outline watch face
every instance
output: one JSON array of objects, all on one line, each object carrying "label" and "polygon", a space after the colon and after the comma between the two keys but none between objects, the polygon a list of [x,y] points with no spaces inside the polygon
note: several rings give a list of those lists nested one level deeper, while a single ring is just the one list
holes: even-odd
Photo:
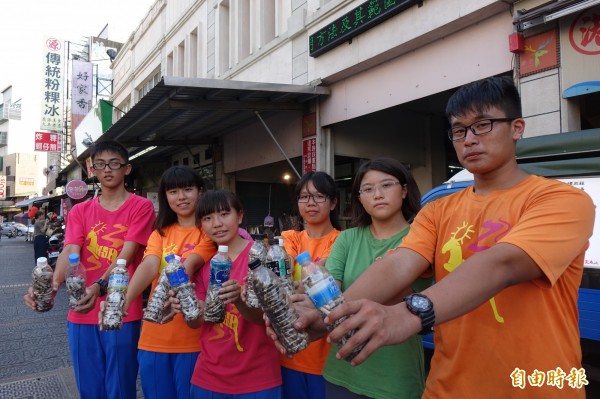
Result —
[{"label": "watch face", "polygon": [[413,307],[422,311],[427,311],[431,307],[430,305],[430,301],[426,298],[419,296],[414,295],[411,299],[411,303]]}]

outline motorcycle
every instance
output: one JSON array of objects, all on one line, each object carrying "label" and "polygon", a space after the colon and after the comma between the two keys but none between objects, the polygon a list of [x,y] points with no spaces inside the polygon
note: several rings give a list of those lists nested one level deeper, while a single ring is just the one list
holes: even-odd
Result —
[{"label": "motorcycle", "polygon": [[58,229],[53,231],[48,239],[47,252],[47,257],[48,263],[54,271],[56,265],[57,259],[62,251],[64,246],[64,231],[62,227]]}]

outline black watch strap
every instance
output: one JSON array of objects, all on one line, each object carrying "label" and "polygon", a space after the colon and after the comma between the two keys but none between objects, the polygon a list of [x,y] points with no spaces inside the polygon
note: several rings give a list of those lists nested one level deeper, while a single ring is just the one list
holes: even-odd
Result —
[{"label": "black watch strap", "polygon": [[96,280],[93,284],[98,284],[100,288],[100,297],[105,296],[107,292],[107,288],[108,284],[105,280],[100,278],[101,279]]},{"label": "black watch strap", "polygon": [[426,335],[433,332],[433,327],[435,323],[435,316],[433,304],[429,298],[422,294],[416,293],[404,298],[408,310],[415,315],[421,318],[422,324],[422,328],[418,335]]}]

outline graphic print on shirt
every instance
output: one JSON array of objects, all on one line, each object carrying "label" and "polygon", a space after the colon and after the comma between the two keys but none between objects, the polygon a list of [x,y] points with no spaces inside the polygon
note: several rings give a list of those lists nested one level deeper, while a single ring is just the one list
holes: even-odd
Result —
[{"label": "graphic print on shirt", "polygon": [[[444,264],[444,268],[450,273],[465,260],[463,256],[462,246],[465,239],[471,239],[472,235],[475,231],[474,226],[464,221],[451,235],[450,239],[446,242],[442,248],[442,254],[449,252],[449,260]],[[510,229],[510,224],[500,219],[497,223],[490,220],[484,222],[482,226],[484,233],[478,236],[474,243],[468,245],[467,249],[475,254],[493,246],[485,243],[492,240],[495,245]],[[494,296],[489,300],[495,319],[498,323],[504,323],[504,319],[498,312]]]},{"label": "graphic print on shirt", "polygon": [[[128,227],[121,224],[116,224],[112,226],[113,230],[105,233],[108,227],[104,222],[99,221],[92,227],[86,237],[87,244],[86,249],[93,255],[84,260],[86,260],[89,266],[85,269],[89,271],[99,269],[102,267],[102,259],[109,260],[111,264],[116,258],[118,254],[117,248],[121,248],[124,242],[122,238],[115,238],[114,236],[124,237]],[[100,245],[99,239],[103,242],[108,241],[109,245]]]},{"label": "graphic print on shirt", "polygon": [[238,309],[234,305],[227,306],[224,322],[219,324],[213,324],[208,341],[216,341],[215,343],[224,344],[233,339],[238,352],[245,352],[239,341],[239,321],[242,316]]},{"label": "graphic print on shirt", "polygon": [[179,248],[175,243],[171,243],[166,245],[163,249],[158,272],[159,275],[167,264],[165,260],[166,256],[173,254],[180,256],[182,264],[186,259],[188,254],[195,248],[195,244],[188,243],[184,244],[183,249],[180,254],[178,250]]}]

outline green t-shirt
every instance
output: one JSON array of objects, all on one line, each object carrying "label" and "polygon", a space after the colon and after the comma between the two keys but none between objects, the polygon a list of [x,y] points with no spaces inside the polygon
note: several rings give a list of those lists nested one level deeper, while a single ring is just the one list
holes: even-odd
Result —
[{"label": "green t-shirt", "polygon": [[[353,367],[346,361],[336,359],[337,346],[332,344],[322,375],[328,382],[345,388],[357,394],[379,399],[393,399],[420,398],[424,389],[425,379],[423,348],[420,336],[416,335],[400,345],[382,347],[372,354],[363,364]],[[408,228],[388,239],[378,240],[374,238],[367,226],[344,230],[338,237],[331,250],[325,265],[335,279],[342,282],[342,291],[344,291],[377,259],[396,249],[410,229]],[[412,286],[414,291],[419,292],[431,285],[431,279],[419,278]]]}]

